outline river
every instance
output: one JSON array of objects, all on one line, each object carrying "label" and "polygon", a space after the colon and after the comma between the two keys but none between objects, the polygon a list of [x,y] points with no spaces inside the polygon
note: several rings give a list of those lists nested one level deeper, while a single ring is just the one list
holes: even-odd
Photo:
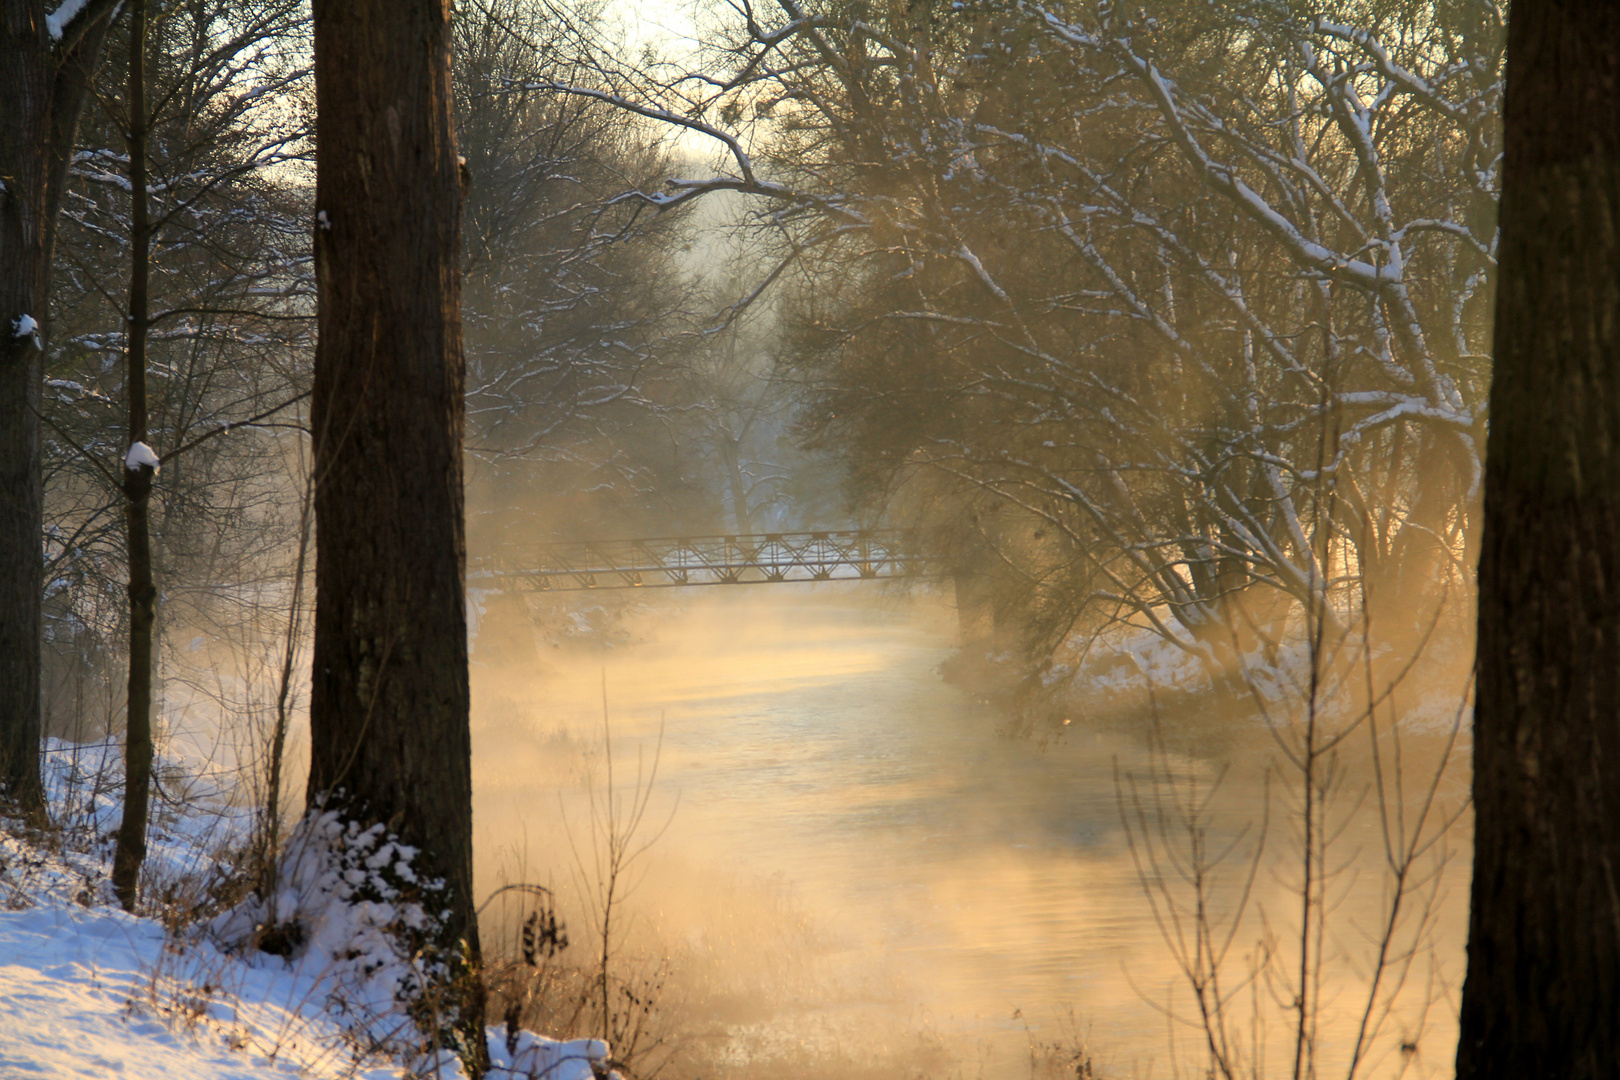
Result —
[{"label": "river", "polygon": [[[1231,849],[1207,894],[1217,938],[1248,895],[1219,971],[1233,1016],[1234,1060],[1253,1061],[1266,1043],[1274,1076],[1291,1069],[1299,833],[1273,739],[1257,719],[1170,721],[1172,751],[1154,752],[1141,724],[1075,722],[1047,741],[1004,737],[998,714],[938,675],[956,645],[953,611],[936,598],[872,597],[869,584],[670,591],[638,608],[621,643],[513,642],[511,626],[483,638],[474,663],[475,848],[482,891],[517,878],[553,888],[578,961],[600,946],[590,931],[609,759],[621,817],[648,790],[631,863],[617,885],[626,895],[616,965],[649,974],[667,957],[659,1007],[675,1051],[665,1075],[1078,1076],[1087,1057],[1104,1076],[1201,1075],[1203,1033],[1183,1022],[1197,1014],[1168,934],[1200,968],[1187,886],[1175,878],[1193,836],[1173,810],[1190,798],[1205,806],[1200,840],[1211,853]],[[1306,980],[1323,1005],[1314,1044],[1342,1076],[1390,892],[1366,753],[1346,748],[1327,855],[1320,980]],[[1406,977],[1359,1075],[1449,1075],[1467,898],[1462,824],[1438,851],[1451,855],[1440,886],[1412,924],[1413,960],[1380,981],[1383,994]],[[1407,787],[1445,744],[1432,734],[1407,739]],[[1143,888],[1155,865],[1167,874],[1183,920]],[[1266,855],[1245,895],[1251,857],[1265,821]],[[1455,767],[1440,785],[1446,807],[1461,797]],[[1278,962],[1245,984],[1244,977],[1267,954]],[[1121,806],[1146,830],[1130,842]],[[486,939],[509,932],[486,917]],[[1426,854],[1413,876],[1440,865]],[[1390,803],[1412,813],[1417,795]]]}]

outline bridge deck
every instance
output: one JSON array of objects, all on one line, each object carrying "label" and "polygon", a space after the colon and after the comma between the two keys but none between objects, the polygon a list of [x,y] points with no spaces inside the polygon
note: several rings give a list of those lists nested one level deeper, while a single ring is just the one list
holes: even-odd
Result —
[{"label": "bridge deck", "polygon": [[916,550],[909,533],[899,530],[853,530],[571,542],[506,548],[475,566],[469,573],[469,583],[480,579],[529,585],[540,592],[617,588],[654,588],[704,585],[780,583],[802,581],[878,579],[920,575],[934,569],[935,560]]}]

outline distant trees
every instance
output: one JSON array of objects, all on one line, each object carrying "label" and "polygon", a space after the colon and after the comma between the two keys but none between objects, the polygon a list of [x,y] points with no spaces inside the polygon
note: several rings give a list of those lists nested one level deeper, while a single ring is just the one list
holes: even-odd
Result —
[{"label": "distant trees", "polygon": [[[273,411],[307,391],[314,295],[307,234],[308,33],[296,3],[184,0],[151,13],[146,59],[150,109],[147,163],[150,210],[149,439],[166,460],[154,491],[154,567],[166,599],[158,621],[207,628],[227,624],[241,578],[259,579],[244,564],[265,558],[287,538],[273,499],[288,482],[284,442],[271,436],[299,414]],[[107,620],[98,602],[123,576],[124,550],[114,508],[126,445],[117,407],[126,393],[124,321],[130,274],[130,187],[123,121],[129,54],[118,34],[96,87],[98,107],[89,113],[72,165],[62,221],[62,272],[57,281],[58,337],[46,370],[47,557],[51,571],[46,636],[61,649],[83,636],[115,642],[124,628]],[[116,465],[111,482],[102,465]]]},{"label": "distant trees", "polygon": [[522,87],[575,70],[583,61],[571,56],[556,14],[536,5],[506,0],[495,8],[456,20],[457,131],[469,175],[465,258],[469,346],[474,381],[468,390],[480,446],[522,454],[568,433],[569,423],[633,394],[637,375],[656,375],[661,359],[654,348],[684,298],[671,259],[677,222],[666,218],[650,228],[636,228],[651,215],[638,205],[613,202],[626,186],[660,182],[670,166],[667,156],[644,132],[607,106]]},{"label": "distant trees", "polygon": [[[643,203],[618,199],[627,188],[659,184],[673,166],[655,131],[600,102],[560,95],[543,87],[588,74],[587,43],[601,34],[600,20],[589,5],[563,10],[517,0],[502,0],[457,14],[455,62],[458,137],[471,182],[466,204],[464,320],[468,370],[468,434],[475,530],[489,541],[559,530],[585,535],[632,527],[629,522],[678,510],[692,493],[671,438],[678,410],[689,404],[684,378],[689,287],[675,260],[684,237],[684,213],[653,215]],[[538,520],[532,509],[540,497],[556,512]]]},{"label": "distant trees", "polygon": [[0,279],[0,788],[30,808],[40,808],[41,630],[43,501],[40,426],[43,353],[51,339],[50,288],[55,256],[56,223],[78,122],[117,4],[111,0],[93,0],[48,14],[43,0],[7,0],[0,8],[0,79],[6,87],[7,105],[0,113],[0,265],[6,268]]},{"label": "distant trees", "polygon": [[[747,535],[770,525],[771,514],[791,499],[787,493],[791,478],[779,445],[789,418],[789,397],[773,378],[774,358],[758,326],[734,324],[706,340],[690,357],[696,423],[688,423],[700,453],[710,461],[730,515],[727,529]],[[823,525],[817,521],[798,521],[795,525]],[[763,325],[774,328],[775,319]]]},{"label": "distant trees", "polygon": [[1610,3],[1572,1],[1514,4],[1509,31],[1501,256],[1479,581],[1477,703],[1474,714],[1474,876],[1456,1072],[1462,1080],[1533,1077],[1591,1080],[1620,1074],[1620,727],[1614,704],[1620,694],[1620,406],[1620,186],[1620,10]]},{"label": "distant trees", "polygon": [[[264,110],[258,102],[276,92],[293,105],[300,80],[298,4],[282,0],[241,4],[184,0],[158,8],[134,3],[91,89],[96,98],[70,166],[59,248],[65,268],[56,283],[57,336],[46,369],[47,606],[48,673],[82,677],[83,656],[127,655],[125,812],[113,875],[122,903],[134,906],[145,839],[147,777],[163,704],[160,657],[166,621],[197,627],[241,621],[227,609],[262,584],[244,555],[262,555],[283,537],[265,495],[288,484],[282,447],[252,428],[274,421],[301,397],[309,272],[296,198],[267,175],[296,167],[305,142],[297,109]],[[128,467],[133,443],[146,443],[168,468]],[[97,731],[115,718],[107,716],[57,727],[58,733]],[[117,665],[104,663],[92,676],[111,682]],[[110,601],[120,591],[128,596],[121,614]]]},{"label": "distant trees", "polygon": [[1463,593],[1475,535],[1494,258],[1502,8],[1491,0],[1427,7],[1358,9],[1354,16],[1265,4],[1112,6],[939,3],[878,10],[862,3],[778,1],[770,10],[747,5],[711,39],[710,59],[728,71],[664,84],[700,88],[626,104],[714,136],[730,156],[723,173],[645,195],[662,206],[723,189],[765,197],[797,308],[785,361],[805,388],[804,436],[847,460],[857,501],[958,544],[961,560],[989,566],[1026,612],[1027,646],[1037,664],[1066,635],[1124,619],[1226,669],[1235,640],[1274,641],[1304,610],[1324,613],[1332,642],[1350,641],[1365,615],[1375,638],[1400,645],[1448,593]]},{"label": "distant trees", "polygon": [[[1002,190],[1028,192],[1037,214],[1073,257],[1080,293],[1053,299],[1079,310],[1089,335],[1077,382],[1046,399],[1076,410],[1094,434],[1058,467],[1036,459],[1015,484],[1058,493],[1078,524],[1062,531],[1091,552],[1089,579],[1144,622],[1161,602],[1185,631],[1173,638],[1184,645],[1316,607],[1343,632],[1365,613],[1374,639],[1411,644],[1402,631],[1425,621],[1443,589],[1463,585],[1475,515],[1494,249],[1501,14],[1493,3],[1462,3],[1436,13],[1364,12],[1352,26],[1311,10],[1284,14],[1269,5],[1239,5],[1213,18],[1173,6],[1132,17],[1103,8],[1095,21],[1045,19],[1033,43],[1099,92],[1083,101],[1073,135],[998,119],[976,125],[1008,160]],[[1017,66],[1022,50],[1009,42],[1004,61]]]},{"label": "distant trees", "polygon": [[[316,603],[311,705],[310,805],[365,823],[386,822],[404,841],[420,848],[424,870],[446,883],[435,941],[446,961],[476,965],[479,953],[472,879],[471,760],[463,570],[463,367],[460,320],[461,192],[452,101],[450,8],[439,0],[317,0],[314,6],[318,155],[315,239],[320,325],[312,406],[317,534]],[[483,1060],[482,1001],[470,992],[458,1011],[463,1055],[475,1067]]]}]

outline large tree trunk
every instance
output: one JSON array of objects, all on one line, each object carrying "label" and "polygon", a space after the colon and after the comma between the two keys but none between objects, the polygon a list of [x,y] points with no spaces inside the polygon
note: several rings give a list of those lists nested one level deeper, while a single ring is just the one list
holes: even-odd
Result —
[{"label": "large tree trunk", "polygon": [[[460,188],[452,117],[450,0],[315,0],[318,156],[316,254],[319,333],[313,391],[317,565],[311,720],[310,797],[359,820],[388,822],[450,886],[445,944],[465,941],[477,960],[477,932],[472,891],[470,731],[463,579],[463,364],[460,321]],[[464,1032],[474,1055],[483,1051],[476,1001],[469,1001]]]},{"label": "large tree trunk", "polygon": [[1611,0],[1517,0],[1509,28],[1500,271],[1479,593],[1479,649],[1474,761],[1475,866],[1457,1073],[1462,1078],[1593,1080],[1620,1076],[1620,231],[1620,7]]},{"label": "large tree trunk", "polygon": [[[79,116],[115,3],[111,0],[93,0],[53,38],[41,0],[0,0],[0,247],[0,788],[32,810],[43,809],[40,790],[42,581],[43,504],[40,430],[43,348],[50,338],[48,305],[57,215]],[[40,325],[35,334],[16,333],[24,316]]]}]

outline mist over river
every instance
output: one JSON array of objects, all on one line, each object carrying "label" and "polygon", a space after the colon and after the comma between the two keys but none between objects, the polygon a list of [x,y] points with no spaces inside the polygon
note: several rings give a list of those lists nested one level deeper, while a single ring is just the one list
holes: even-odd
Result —
[{"label": "mist over river", "polygon": [[[658,765],[627,884],[629,922],[616,964],[650,972],[667,956],[660,1006],[674,1045],[686,1041],[706,1075],[758,1073],[767,1064],[778,1075],[1075,1076],[1083,1045],[1103,1076],[1201,1074],[1203,1033],[1171,1018],[1197,1015],[1166,933],[1193,942],[1195,930],[1150,904],[1138,872],[1151,853],[1122,823],[1122,803],[1138,822],[1179,844],[1175,799],[1208,800],[1205,845],[1229,854],[1212,894],[1218,920],[1238,906],[1263,824],[1267,855],[1252,878],[1246,919],[1227,945],[1222,991],[1264,1019],[1244,1034],[1263,1043],[1288,1030],[1288,988],[1267,974],[1244,981],[1259,955],[1284,952],[1299,920],[1298,875],[1285,853],[1299,843],[1283,785],[1265,782],[1277,745],[1256,717],[1163,717],[1168,751],[1155,757],[1143,722],[1092,723],[1082,715],[1045,742],[999,735],[1003,717],[938,674],[957,646],[955,611],[939,598],[889,596],[855,583],[670,591],[639,604],[620,643],[548,641],[516,620],[485,622],[474,656],[474,791],[480,893],[519,878],[553,888],[579,964],[600,947],[591,931],[593,817],[607,790],[604,691],[615,783],[623,798]],[[1322,938],[1324,1018],[1314,1037],[1330,1059],[1362,1019],[1368,946],[1388,919],[1381,819],[1359,740],[1346,748]],[[1465,819],[1422,862],[1445,877],[1416,917],[1428,928],[1401,972],[1401,995],[1386,1009],[1377,1054],[1357,1075],[1449,1075],[1462,962],[1467,877]],[[1417,735],[1404,742],[1408,786],[1440,751],[1442,737]],[[1468,778],[1455,766],[1442,777],[1440,802],[1455,805]],[[511,932],[487,914],[486,942]],[[1171,778],[1154,802],[1148,780],[1155,772]]]}]

